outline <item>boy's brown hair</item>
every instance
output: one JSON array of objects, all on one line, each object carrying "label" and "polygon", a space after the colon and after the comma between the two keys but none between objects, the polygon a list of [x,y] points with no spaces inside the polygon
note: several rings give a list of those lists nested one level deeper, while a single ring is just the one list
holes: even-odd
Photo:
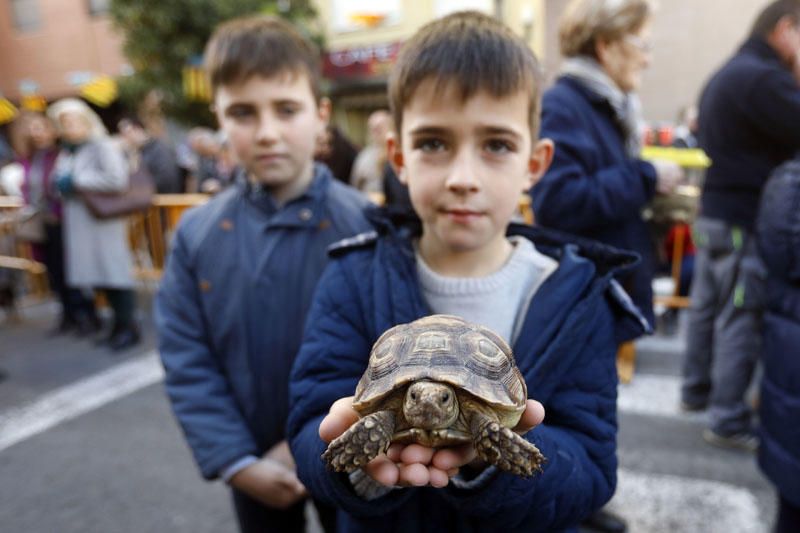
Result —
[{"label": "boy's brown hair", "polygon": [[296,74],[303,71],[307,74],[313,95],[317,101],[321,98],[320,75],[320,55],[318,49],[296,29],[289,23],[277,17],[265,16],[256,16],[234,19],[220,25],[214,32],[206,47],[204,57],[204,65],[214,93],[221,86],[243,82],[254,76],[269,78],[287,73]]},{"label": "boy's brown hair", "polygon": [[529,122],[532,138],[536,139],[538,135],[542,77],[538,61],[526,43],[506,26],[490,16],[475,11],[464,11],[455,13],[426,24],[405,44],[391,74],[389,82],[389,101],[396,131],[399,135],[402,128],[403,109],[413,97],[415,91],[422,82],[433,78],[440,89],[449,83],[456,83],[462,103],[480,91],[486,91],[494,97],[501,98],[523,90],[529,95]]}]

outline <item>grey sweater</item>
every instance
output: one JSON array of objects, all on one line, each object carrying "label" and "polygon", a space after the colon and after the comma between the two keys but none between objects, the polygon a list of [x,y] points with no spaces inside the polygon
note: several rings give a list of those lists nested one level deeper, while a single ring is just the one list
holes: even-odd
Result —
[{"label": "grey sweater", "polygon": [[485,277],[473,278],[460,278],[443,276],[433,271],[417,252],[417,270],[424,298],[434,313],[455,315],[493,330],[512,345],[518,334],[532,298],[538,288],[557,267],[557,261],[540,253],[529,240],[512,236],[511,241],[515,249],[505,264],[497,271]]}]

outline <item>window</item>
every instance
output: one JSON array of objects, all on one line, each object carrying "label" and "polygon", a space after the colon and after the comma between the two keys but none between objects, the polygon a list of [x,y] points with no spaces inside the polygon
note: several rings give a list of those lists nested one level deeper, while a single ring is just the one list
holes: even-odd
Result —
[{"label": "window", "polygon": [[101,15],[106,14],[109,10],[109,0],[87,0],[88,4],[89,13],[92,15]]},{"label": "window", "polygon": [[28,31],[38,29],[41,25],[41,18],[39,10],[38,0],[11,0],[12,19],[14,27],[22,31]]},{"label": "window", "polygon": [[457,11],[466,10],[476,10],[488,14],[493,14],[493,5],[491,0],[436,0],[434,7],[434,16],[438,18],[452,13]]}]

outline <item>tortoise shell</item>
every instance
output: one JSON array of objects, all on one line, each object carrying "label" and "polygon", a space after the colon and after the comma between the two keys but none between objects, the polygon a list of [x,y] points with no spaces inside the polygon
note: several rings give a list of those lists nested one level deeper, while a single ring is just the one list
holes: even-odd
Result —
[{"label": "tortoise shell", "polygon": [[525,382],[515,363],[511,349],[501,337],[489,329],[450,315],[432,315],[388,330],[375,342],[371,352],[368,367],[357,386],[353,406],[362,416],[371,412],[387,397],[418,380],[442,382],[464,390],[489,405],[504,418],[518,418],[525,409],[527,394]]}]

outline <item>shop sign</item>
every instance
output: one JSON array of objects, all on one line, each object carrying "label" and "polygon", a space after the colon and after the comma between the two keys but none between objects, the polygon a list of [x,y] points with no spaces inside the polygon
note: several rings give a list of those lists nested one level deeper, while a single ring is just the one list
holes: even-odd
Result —
[{"label": "shop sign", "polygon": [[323,73],[325,77],[332,79],[355,78],[367,78],[386,75],[399,52],[401,43],[394,43],[369,45],[329,52],[325,54],[323,65]]}]

